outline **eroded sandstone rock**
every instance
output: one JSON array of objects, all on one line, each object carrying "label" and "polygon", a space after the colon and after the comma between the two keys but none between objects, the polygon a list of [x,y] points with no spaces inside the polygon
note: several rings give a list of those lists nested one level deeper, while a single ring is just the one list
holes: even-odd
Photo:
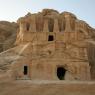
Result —
[{"label": "eroded sandstone rock", "polygon": [[8,49],[13,47],[14,45],[14,43],[16,39],[16,38],[17,24],[13,22],[12,23],[5,21],[0,21],[0,52],[2,52]]},{"label": "eroded sandstone rock", "polygon": [[89,46],[89,44],[93,44],[92,41],[94,42],[95,36],[95,30],[83,21],[77,19],[77,17],[71,13],[67,12],[60,13],[55,10],[49,9],[45,9],[41,12],[33,14],[29,13],[26,16],[19,18],[17,22],[19,26],[15,43],[15,47],[4,52],[0,54],[0,61],[2,61],[2,63],[0,63],[1,67],[4,63],[6,68],[7,64],[9,64],[10,68],[8,69],[11,70],[11,77],[15,79],[22,79],[41,80],[89,80],[94,79],[94,70],[92,67],[94,64],[94,62],[91,63],[91,59],[88,54],[89,54],[90,50],[88,52]]}]

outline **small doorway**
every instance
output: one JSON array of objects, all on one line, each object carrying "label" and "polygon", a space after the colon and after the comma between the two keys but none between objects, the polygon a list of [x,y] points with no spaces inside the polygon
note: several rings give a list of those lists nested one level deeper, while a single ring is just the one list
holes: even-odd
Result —
[{"label": "small doorway", "polygon": [[66,69],[65,69],[62,67],[58,67],[57,70],[57,76],[59,79],[60,80],[65,80],[65,77]]},{"label": "small doorway", "polygon": [[30,24],[28,22],[26,26],[27,31],[29,31],[30,27]]},{"label": "small doorway", "polygon": [[24,66],[24,73],[23,71],[24,75],[26,75],[28,74],[28,66]]}]

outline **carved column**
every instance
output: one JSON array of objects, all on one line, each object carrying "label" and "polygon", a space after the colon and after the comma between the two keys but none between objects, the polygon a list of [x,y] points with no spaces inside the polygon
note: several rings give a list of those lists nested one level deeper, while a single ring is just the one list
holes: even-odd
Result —
[{"label": "carved column", "polygon": [[65,16],[66,22],[65,31],[68,32],[72,31],[70,24],[70,17],[69,16]]},{"label": "carved column", "polygon": [[61,32],[64,32],[64,22],[63,24],[64,20],[62,18],[61,30]]},{"label": "carved column", "polygon": [[53,32],[59,32],[59,30],[58,19],[54,19],[54,27]]},{"label": "carved column", "polygon": [[44,22],[43,32],[49,32],[48,25],[48,19],[45,19]]},{"label": "carved column", "polygon": [[30,30],[28,31],[32,32],[36,32],[36,19],[35,15],[32,15],[31,18]]},{"label": "carved column", "polygon": [[25,21],[21,21],[20,24],[20,32],[22,32],[26,31],[26,25]]},{"label": "carved column", "polygon": [[17,38],[18,41],[16,42],[20,42],[21,41],[22,42],[24,38],[24,32],[26,32],[26,24],[24,20],[21,20],[19,25],[20,25],[19,33],[17,35],[18,40]]}]

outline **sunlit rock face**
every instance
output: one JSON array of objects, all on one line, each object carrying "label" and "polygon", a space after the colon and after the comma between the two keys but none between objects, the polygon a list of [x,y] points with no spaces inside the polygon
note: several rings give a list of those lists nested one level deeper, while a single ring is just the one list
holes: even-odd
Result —
[{"label": "sunlit rock face", "polygon": [[77,19],[77,17],[71,13],[67,12],[65,12],[59,13],[58,11],[51,9],[45,9],[41,12],[33,14],[29,13],[25,16],[18,19],[17,24],[20,26],[17,30],[17,36],[14,44],[15,46],[14,48],[10,48],[10,49],[0,54],[0,59],[1,63],[0,64],[1,68],[1,72],[6,73],[8,73],[10,78],[13,79],[20,79],[41,80],[78,80],[76,81],[83,80],[91,80],[95,78],[94,70],[95,64],[94,66],[94,61],[89,61],[92,60],[91,56],[93,56],[91,52],[92,48],[91,46],[90,48],[90,44],[94,45],[95,34],[95,30],[92,28],[85,22]]},{"label": "sunlit rock face", "polygon": [[14,43],[16,39],[17,23],[13,22],[12,23],[7,21],[0,21],[0,52],[2,52],[14,46]]}]

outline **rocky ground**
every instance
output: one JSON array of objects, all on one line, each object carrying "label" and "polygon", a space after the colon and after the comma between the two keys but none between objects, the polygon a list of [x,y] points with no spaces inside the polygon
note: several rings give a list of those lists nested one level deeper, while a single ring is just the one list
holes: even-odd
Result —
[{"label": "rocky ground", "polygon": [[75,82],[65,81],[61,82],[57,81],[37,81],[23,80],[19,81],[21,80],[18,80],[14,81],[6,81],[0,82],[0,95],[95,95],[95,82],[77,82],[73,81]]}]

